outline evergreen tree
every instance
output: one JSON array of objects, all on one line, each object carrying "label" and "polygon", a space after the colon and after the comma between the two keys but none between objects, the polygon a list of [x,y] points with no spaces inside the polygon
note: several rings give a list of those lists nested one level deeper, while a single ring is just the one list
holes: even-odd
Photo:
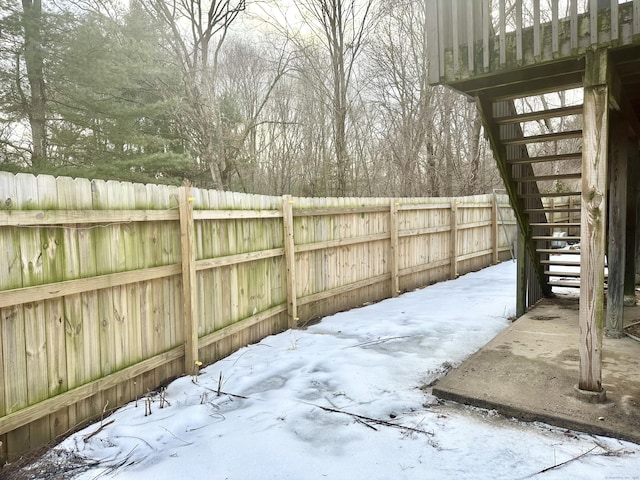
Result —
[{"label": "evergreen tree", "polygon": [[[32,99],[35,85],[40,81],[37,69],[35,74],[25,71],[29,54],[25,14],[14,7],[0,18],[0,64],[4,67],[0,76],[0,105],[5,127],[0,132],[1,157],[0,167],[7,170],[150,182],[181,183],[185,177],[199,184],[200,173],[190,159],[175,125],[174,114],[176,102],[169,92],[176,91],[174,83],[181,81],[176,69],[162,46],[165,41],[164,27],[156,22],[133,1],[128,11],[121,15],[114,7],[110,11],[82,9],[42,12],[40,37],[42,68],[42,92],[47,92],[40,103]],[[34,118],[36,127],[45,124],[45,130],[34,128]],[[30,138],[24,137],[30,125]]]},{"label": "evergreen tree", "polygon": [[[41,28],[42,19],[40,2],[34,8],[31,2],[23,2],[24,10],[15,2],[0,0],[0,162],[24,165],[41,162],[46,156],[46,140],[33,141],[33,131],[40,138],[45,127],[42,107],[44,106],[43,63]],[[29,79],[32,81],[40,95],[38,100],[32,101]],[[32,75],[27,75],[27,67],[24,59],[28,50]],[[33,115],[32,108],[34,104],[38,106],[38,114]],[[28,23],[29,42],[25,28]],[[34,149],[34,143],[39,147]],[[35,122],[36,128],[32,128]]]},{"label": "evergreen tree", "polygon": [[51,143],[56,146],[56,164],[67,169],[80,167],[85,171],[82,175],[145,181],[166,181],[177,184],[194,173],[180,138],[176,135],[172,119],[174,103],[163,95],[163,88],[178,80],[174,70],[160,47],[164,32],[144,12],[133,4],[131,10],[121,18],[115,18],[96,12],[90,12],[77,20],[77,25],[65,40],[65,47],[61,52],[51,77],[54,81],[51,96],[51,107],[56,119],[51,122]]}]

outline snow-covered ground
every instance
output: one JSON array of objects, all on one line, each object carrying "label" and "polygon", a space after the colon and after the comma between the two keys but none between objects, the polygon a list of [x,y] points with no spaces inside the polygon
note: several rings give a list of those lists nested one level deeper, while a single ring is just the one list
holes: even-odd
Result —
[{"label": "snow-covered ground", "polygon": [[436,401],[427,386],[506,327],[515,310],[515,263],[509,262],[382,302],[328,317],[306,330],[289,331],[269,337],[203,369],[197,378],[183,377],[171,383],[163,394],[155,393],[151,398],[151,415],[145,415],[145,400],[127,405],[99,423],[90,426],[64,441],[49,454],[49,459],[64,465],[59,470],[69,470],[80,457],[94,466],[66,472],[62,478],[85,479],[226,479],[235,480],[298,479],[395,479],[640,479],[640,445],[563,430],[540,424],[523,423],[486,411]]}]

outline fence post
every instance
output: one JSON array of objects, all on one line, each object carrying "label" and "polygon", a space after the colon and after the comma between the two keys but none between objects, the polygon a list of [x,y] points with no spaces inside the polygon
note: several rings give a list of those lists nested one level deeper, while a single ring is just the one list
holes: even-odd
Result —
[{"label": "fence post", "polygon": [[391,284],[391,297],[397,297],[400,292],[399,284],[398,261],[398,243],[399,239],[398,228],[398,204],[395,198],[390,199],[390,262]]},{"label": "fence post", "polygon": [[451,267],[451,279],[455,279],[458,277],[457,260],[458,253],[457,242],[457,209],[458,205],[456,199],[451,199],[450,227],[450,245]]},{"label": "fence post", "polygon": [[498,211],[498,200],[497,196],[494,191],[493,197],[492,208],[492,243],[493,258],[492,262],[495,266],[499,261],[499,241],[498,218],[499,218]]},{"label": "fence post", "polygon": [[189,185],[185,185],[180,189],[179,200],[181,247],[183,308],[183,318],[185,345],[185,364],[184,368],[187,375],[196,375],[198,370],[198,317],[197,313],[196,280],[193,211],[193,199]]},{"label": "fence post", "polygon": [[297,309],[296,284],[295,247],[293,224],[293,205],[294,201],[290,195],[283,195],[283,218],[284,240],[284,245],[286,272],[287,300],[288,328],[296,328],[298,320]]}]

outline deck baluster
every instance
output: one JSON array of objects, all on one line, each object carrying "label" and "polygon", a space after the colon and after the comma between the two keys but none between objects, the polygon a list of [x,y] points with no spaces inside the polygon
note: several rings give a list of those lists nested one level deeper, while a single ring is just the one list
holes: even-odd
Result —
[{"label": "deck baluster", "polygon": [[570,5],[570,25],[571,45],[571,49],[574,50],[578,48],[578,9],[577,0],[571,0]]},{"label": "deck baluster", "polygon": [[559,21],[558,6],[558,0],[552,0],[551,6],[552,8],[552,53],[555,57],[559,50],[559,32],[558,25]]},{"label": "deck baluster", "polygon": [[534,44],[533,43],[534,54],[534,58],[539,59],[541,55],[540,34],[540,0],[533,0],[533,14],[534,18],[533,33],[533,38]]},{"label": "deck baluster", "polygon": [[503,66],[506,64],[506,15],[505,0],[500,0],[499,5],[499,36],[500,34],[499,40],[500,44],[499,49],[500,61],[500,65]]}]

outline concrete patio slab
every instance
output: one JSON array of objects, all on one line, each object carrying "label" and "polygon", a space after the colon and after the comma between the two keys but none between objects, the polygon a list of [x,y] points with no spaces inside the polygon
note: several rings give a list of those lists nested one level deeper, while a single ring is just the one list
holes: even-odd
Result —
[{"label": "concrete patio slab", "polygon": [[[439,380],[433,388],[433,393],[439,398],[498,411],[503,414],[527,421],[538,421],[573,430],[623,439],[640,444],[640,342],[628,337],[617,339],[605,338],[603,344],[603,386],[606,391],[606,401],[602,403],[590,403],[576,394],[579,375],[578,328],[579,298],[575,295],[559,295],[542,301],[446,376]],[[640,320],[640,307],[625,307],[625,325]]]}]

